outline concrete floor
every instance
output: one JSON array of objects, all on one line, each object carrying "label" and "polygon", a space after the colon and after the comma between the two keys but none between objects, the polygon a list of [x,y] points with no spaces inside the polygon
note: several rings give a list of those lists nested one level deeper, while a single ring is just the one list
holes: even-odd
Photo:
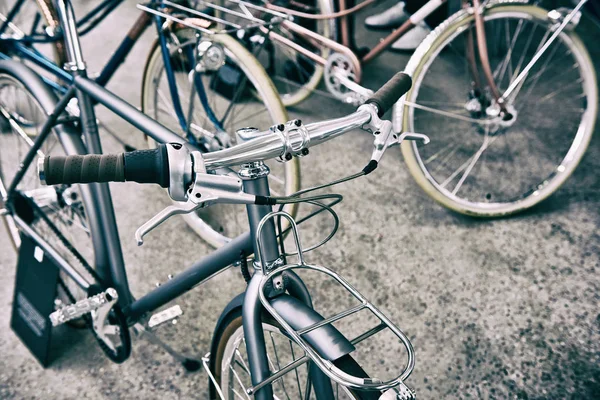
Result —
[{"label": "concrete floor", "polygon": [[[516,217],[499,220],[477,220],[453,214],[428,198],[411,178],[397,149],[389,152],[375,175],[336,188],[346,199],[337,209],[343,223],[335,239],[308,259],[335,268],[384,309],[409,334],[417,353],[417,365],[408,382],[422,399],[488,398],[587,399],[600,398],[600,232],[600,133],[598,128],[583,162],[563,188],[540,206]],[[3,226],[0,231],[0,399],[46,398],[61,399],[206,398],[207,379],[203,373],[188,373],[168,355],[145,341],[135,340],[131,359],[119,366],[105,358],[88,332],[62,330],[55,336],[59,355],[48,369],[43,369],[9,328],[16,259]],[[164,192],[153,187],[130,184],[112,186],[120,233],[133,294],[140,295],[210,250],[178,217],[170,220],[140,248],[136,247],[132,232],[167,204]],[[162,328],[158,334],[176,348],[198,358],[207,352],[216,319],[228,301],[245,287],[238,270],[231,270],[183,296],[178,302],[186,313],[177,324]],[[358,131],[320,147],[303,160],[303,185],[308,186],[337,178],[362,167],[371,151],[371,137]],[[136,16],[135,2],[128,2],[83,41],[90,71],[98,71]],[[108,87],[130,102],[138,105],[142,62],[148,51],[153,32],[148,32]],[[291,112],[309,122],[352,110],[332,100],[316,96]],[[409,55],[387,54],[380,58],[367,70],[379,72],[365,78],[366,86],[375,88],[404,66]],[[327,314],[334,306],[326,287],[311,279],[316,303]],[[103,111],[100,116],[140,146],[140,134]],[[104,136],[105,151],[120,151],[113,139]],[[390,357],[380,341],[373,357]],[[600,57],[596,43],[591,48],[598,66]],[[307,228],[308,235],[318,234],[319,224]],[[392,3],[388,2],[376,6],[380,10]],[[590,30],[587,39],[599,34]]]}]

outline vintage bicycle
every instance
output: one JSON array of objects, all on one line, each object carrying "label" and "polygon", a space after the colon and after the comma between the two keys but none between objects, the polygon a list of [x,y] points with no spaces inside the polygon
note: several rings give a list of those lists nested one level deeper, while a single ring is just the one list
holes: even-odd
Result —
[{"label": "vintage bicycle", "polygon": [[[142,111],[180,135],[196,148],[203,151],[212,151],[232,145],[235,138],[229,135],[239,123],[259,126],[287,120],[287,114],[278,97],[266,72],[248,51],[222,29],[220,34],[204,28],[198,19],[183,17],[173,7],[164,13],[165,19],[142,11],[94,81],[102,86],[107,85],[144,32],[154,24],[158,37],[151,46],[143,71],[141,98]],[[34,66],[42,74],[44,81],[58,93],[65,94],[73,80],[72,74],[63,68],[67,56],[57,10],[52,0],[13,0],[0,3],[0,59],[15,58]],[[214,247],[219,247],[243,231],[246,226],[245,215],[224,204],[202,214],[187,214],[185,219],[198,235]],[[38,124],[25,127],[18,124],[20,139],[7,134],[0,136],[1,173],[4,183],[13,176],[18,164],[16,160],[26,152],[37,133]],[[298,161],[282,164],[270,163],[273,173],[270,177],[274,193],[289,194],[300,189],[300,175]],[[117,9],[124,0],[103,0],[74,24],[82,36],[91,32]],[[0,101],[0,117],[7,129],[19,117],[10,113],[15,108],[9,82],[1,85],[4,102]],[[134,149],[109,127],[99,122],[104,131],[110,133],[129,150]],[[19,239],[14,225],[8,217],[7,221],[12,240],[17,244]],[[66,109],[74,116],[78,116],[80,111],[75,100]],[[255,18],[245,24],[266,23]],[[7,188],[0,186],[0,193],[4,198]],[[272,17],[286,17],[280,13],[272,13]],[[38,119],[40,115],[28,115],[32,120]],[[75,209],[80,201],[71,200]],[[32,180],[27,184],[34,188],[36,183]],[[277,24],[270,17],[268,24]],[[157,144],[150,139],[150,148]],[[286,210],[294,215],[295,208]],[[251,91],[255,96],[244,96]],[[67,193],[74,197],[78,193]]]},{"label": "vintage bicycle", "polygon": [[[491,217],[505,216],[533,207],[556,191],[573,172],[584,155],[594,130],[598,107],[597,78],[590,55],[575,31],[579,25],[589,23],[583,10],[588,0],[573,1],[573,6],[546,10],[527,0],[465,1],[463,8],[438,26],[414,52],[404,70],[414,78],[413,89],[393,108],[392,119],[396,130],[424,133],[431,137],[434,145],[421,148],[416,143],[404,143],[402,153],[412,175],[427,194],[449,209],[472,216]],[[273,79],[285,105],[297,104],[313,92],[322,78],[328,93],[346,103],[359,104],[372,93],[360,85],[364,73],[363,66],[446,1],[430,0],[406,22],[373,48],[360,57],[347,47],[334,40],[332,18],[341,18],[342,33],[348,31],[346,17],[373,2],[367,1],[344,10],[344,0],[338,1],[340,12],[331,12],[334,6],[330,0],[318,0],[313,3],[267,1],[265,7],[298,17],[295,21],[286,21],[271,31],[261,28],[243,32],[239,37],[261,61]],[[347,34],[342,36],[342,43],[349,44]],[[200,0],[199,5],[214,8]]]},{"label": "vintage bicycle", "polygon": [[[71,6],[67,0],[58,0],[58,13],[65,37],[67,59],[73,78],[65,94],[60,97],[30,68],[13,60],[0,60],[0,76],[5,85],[12,83],[11,97],[28,101],[28,113],[12,113],[11,125],[15,135],[35,122],[42,124],[13,179],[8,183],[2,213],[11,217],[22,235],[34,243],[37,250],[64,274],[56,280],[71,302],[42,317],[46,329],[84,316],[105,355],[115,362],[124,362],[131,353],[130,327],[155,341],[151,329],[179,314],[170,308],[149,316],[155,310],[237,262],[249,284],[246,291],[232,300],[223,313],[216,327],[211,352],[204,361],[212,383],[211,395],[226,399],[253,396],[257,399],[279,398],[289,391],[283,383],[286,377],[297,383],[299,393],[323,399],[339,397],[367,399],[414,399],[414,392],[404,384],[415,366],[414,350],[407,336],[366,298],[330,268],[306,263],[295,220],[281,208],[287,204],[307,202],[320,206],[335,216],[326,199],[341,199],[337,194],[313,195],[312,191],[366,175],[375,170],[388,147],[410,139],[428,140],[425,136],[393,131],[391,122],[380,118],[410,87],[411,78],[401,72],[355,112],[345,117],[306,125],[297,119],[278,124],[264,131],[247,128],[236,131],[239,144],[209,153],[195,149],[178,135],[121,100],[87,77]],[[107,182],[156,183],[165,188],[175,202],[138,229],[135,236],[141,245],[145,235],[172,215],[191,212],[221,203],[245,205],[250,229],[149,293],[137,299],[131,295],[124,266]],[[275,157],[288,162],[295,157],[307,156],[310,148],[357,128],[373,132],[374,144],[370,160],[360,172],[334,182],[287,196],[272,196],[269,189],[269,170],[264,161]],[[109,108],[161,144],[153,149],[111,155],[89,154],[88,148],[99,142],[91,99]],[[369,377],[352,355],[358,345],[382,331],[389,331],[397,338],[406,362],[395,370],[391,378]],[[50,216],[56,213],[50,190],[44,203],[21,185],[38,157],[37,177],[57,194],[80,192],[83,200],[80,207],[72,210],[74,223],[85,230],[72,243]],[[312,308],[310,294],[297,274],[297,270],[310,270],[332,279],[354,299],[355,306],[325,318]],[[362,311],[372,314],[379,323],[349,340],[332,324]],[[296,245],[296,252],[287,251],[282,237],[284,229],[279,217],[287,219]],[[28,307],[28,315],[36,311],[28,294],[17,289],[15,307]],[[44,146],[56,134],[67,156],[49,154]],[[92,241],[94,258],[79,252],[77,240],[83,237]],[[64,110],[77,93],[81,112],[76,119]],[[192,370],[198,366],[194,360],[183,359],[184,365]],[[86,295],[79,298],[70,290],[74,284]],[[254,270],[252,275],[247,262],[252,253]],[[292,359],[282,365],[284,352]],[[273,213],[272,207],[278,205],[281,209]]]}]

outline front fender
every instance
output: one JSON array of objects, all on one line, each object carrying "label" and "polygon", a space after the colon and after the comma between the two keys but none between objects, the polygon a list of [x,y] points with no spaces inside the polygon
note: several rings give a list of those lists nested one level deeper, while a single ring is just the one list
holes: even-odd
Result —
[{"label": "front fender", "polygon": [[[355,347],[333,325],[329,324],[310,332],[304,336],[306,341],[312,345],[320,356],[330,361],[333,361],[355,350]],[[318,322],[325,318],[296,298],[286,294],[283,294],[271,300],[271,305],[292,328],[299,330]],[[241,293],[231,300],[222,313],[217,322],[211,344],[211,353],[216,350],[217,342],[216,338],[218,338],[229,321],[233,318],[240,316],[244,298],[244,293]]]}]

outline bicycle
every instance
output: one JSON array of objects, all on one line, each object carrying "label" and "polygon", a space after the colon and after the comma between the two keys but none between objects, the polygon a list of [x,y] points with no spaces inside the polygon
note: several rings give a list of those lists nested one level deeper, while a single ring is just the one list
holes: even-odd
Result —
[{"label": "bicycle", "polygon": [[[131,353],[130,327],[155,341],[151,328],[170,320],[178,311],[171,308],[152,315],[144,326],[148,314],[237,262],[249,285],[244,293],[234,298],[226,308],[216,328],[211,353],[202,359],[212,383],[212,397],[231,398],[239,394],[234,385],[240,383],[245,393],[259,399],[274,399],[274,383],[307,363],[306,386],[300,384],[301,374],[291,376],[308,395],[313,389],[318,399],[331,399],[334,393],[362,399],[381,398],[413,399],[415,393],[404,384],[414,367],[414,351],[407,336],[370,302],[334,271],[322,266],[307,264],[294,219],[281,209],[285,204],[307,202],[319,205],[338,219],[330,205],[323,203],[326,199],[342,200],[337,194],[301,196],[309,192],[363,176],[374,171],[388,147],[410,139],[427,140],[426,136],[393,132],[391,121],[379,119],[411,86],[411,78],[401,72],[354,113],[345,117],[306,125],[297,119],[262,131],[246,128],[235,132],[241,143],[226,149],[205,153],[193,149],[177,135],[110,93],[85,75],[73,14],[66,0],[59,0],[59,16],[63,24],[69,65],[78,68],[66,93],[59,99],[35,72],[14,60],[0,60],[0,71],[4,79],[11,79],[33,99],[47,118],[7,191],[3,213],[11,215],[21,234],[31,239],[54,264],[89,296],[77,301],[63,281],[58,281],[74,303],[59,308],[44,319],[56,326],[84,316],[104,353],[115,362],[124,362]],[[220,203],[246,205],[250,230],[195,263],[185,271],[138,299],[132,297],[122,259],[107,182],[155,183],[166,189],[175,202],[138,229],[135,236],[141,245],[145,235],[171,216]],[[268,170],[263,161],[276,157],[289,162],[291,157],[308,156],[308,149],[357,128],[373,131],[374,145],[369,163],[357,174],[285,197],[270,196]],[[86,209],[89,232],[94,242],[96,258],[111,261],[91,267],[88,261],[46,217],[46,210],[18,186],[37,155],[38,159],[38,176],[43,183],[60,187],[63,191],[79,184]],[[98,141],[98,132],[88,128],[96,123],[87,96],[114,110],[120,110],[124,118],[161,144],[154,149],[128,152],[114,155],[88,154],[73,120],[64,110],[76,91],[80,91],[81,118],[88,147]],[[391,379],[370,378],[350,354],[359,343],[386,329],[390,330],[406,353],[406,365]],[[295,270],[310,270],[324,274],[340,284],[358,304],[326,319],[313,309],[308,291]],[[332,324],[363,310],[369,312],[380,322],[350,341]],[[292,354],[291,362],[271,373],[264,331],[270,336],[278,334]],[[279,217],[288,219],[295,243],[298,263],[289,263],[284,241],[278,239],[284,232]],[[45,223],[80,264],[76,266],[40,234],[38,221]],[[43,144],[55,132],[65,147],[67,156],[40,154]],[[195,360],[181,359],[186,367],[192,369],[199,367]],[[246,259],[254,253],[254,272],[251,276]],[[240,165],[240,171],[234,176],[226,169]],[[243,359],[242,342],[246,344],[247,363]],[[325,243],[335,232],[335,226],[332,233],[313,248]],[[279,205],[280,211],[272,212],[273,205]],[[238,375],[243,371],[247,373],[243,381]],[[263,318],[263,307],[270,316]]]},{"label": "bicycle", "polygon": [[[415,143],[404,143],[401,152],[413,177],[429,196],[447,208],[466,215],[481,217],[502,217],[531,208],[558,190],[579,164],[591,139],[598,110],[597,78],[589,53],[575,32],[582,16],[581,10],[588,0],[573,1],[574,7],[545,10],[526,0],[463,1],[464,7],[438,26],[414,52],[404,70],[414,78],[414,86],[394,108],[392,120],[397,131],[426,133],[436,144],[421,148]],[[260,58],[275,82],[284,82],[278,88],[286,105],[295,104],[312,92],[323,73],[326,89],[337,98],[345,103],[360,104],[371,92],[360,85],[363,63],[369,61],[445,2],[431,0],[402,25],[360,59],[350,50],[319,31],[328,28],[310,29],[286,20],[279,29],[284,33],[261,30],[249,31],[242,39],[256,55],[260,49],[265,56]],[[347,15],[371,3],[367,1],[340,13],[316,15],[268,2],[268,8],[300,17],[302,21],[322,21]],[[290,63],[305,82],[282,77]],[[332,7],[331,3],[324,0],[317,2],[323,10]]]},{"label": "bicycle", "polygon": [[[141,102],[142,111],[183,137],[195,148],[205,151],[211,151],[232,145],[234,138],[226,134],[239,119],[251,125],[271,124],[287,120],[287,114],[279,99],[267,74],[246,49],[225,33],[217,34],[204,28],[197,18],[177,18],[177,8],[165,9],[164,18],[142,12],[94,81],[103,87],[108,83],[144,32],[153,24],[157,31],[157,38],[151,46],[143,71]],[[30,63],[44,73],[44,82],[63,95],[73,80],[72,75],[61,67],[65,64],[67,47],[62,43],[61,28],[57,10],[51,0],[28,1],[17,0],[0,4],[0,59],[17,58]],[[212,246],[219,247],[241,232],[245,227],[244,215],[224,205],[201,215],[191,214],[185,216],[185,220],[196,233]],[[272,190],[282,195],[297,191],[300,186],[299,164],[294,160],[282,165],[270,164],[272,169]],[[121,4],[124,0],[104,0],[75,23],[82,36],[91,32]],[[13,176],[15,164],[10,159],[0,169],[8,176]],[[54,61],[35,47],[44,44],[51,45]],[[8,219],[8,225],[12,240],[17,246],[19,241],[14,224]],[[133,149],[108,127],[99,125],[129,150]],[[11,118],[9,104],[0,113],[7,125]],[[72,102],[67,109],[76,118],[79,114],[77,104]],[[249,100],[243,99],[243,94],[249,91],[258,94]],[[30,127],[30,131],[21,137],[35,137],[34,127]],[[149,140],[149,147],[157,146],[154,141]],[[296,209],[287,209],[292,215]],[[2,147],[7,148],[8,144],[3,142]],[[29,146],[26,139],[23,146]]]}]

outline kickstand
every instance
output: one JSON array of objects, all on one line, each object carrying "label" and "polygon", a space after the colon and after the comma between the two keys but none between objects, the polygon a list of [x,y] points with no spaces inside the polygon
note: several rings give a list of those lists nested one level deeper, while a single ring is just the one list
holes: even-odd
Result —
[{"label": "kickstand", "polygon": [[189,372],[195,372],[200,369],[202,365],[200,361],[192,358],[189,358],[178,352],[172,348],[156,336],[154,333],[147,329],[140,323],[133,324],[133,328],[136,333],[138,337],[142,337],[146,339],[150,342],[160,347],[183,365],[184,368]]}]

